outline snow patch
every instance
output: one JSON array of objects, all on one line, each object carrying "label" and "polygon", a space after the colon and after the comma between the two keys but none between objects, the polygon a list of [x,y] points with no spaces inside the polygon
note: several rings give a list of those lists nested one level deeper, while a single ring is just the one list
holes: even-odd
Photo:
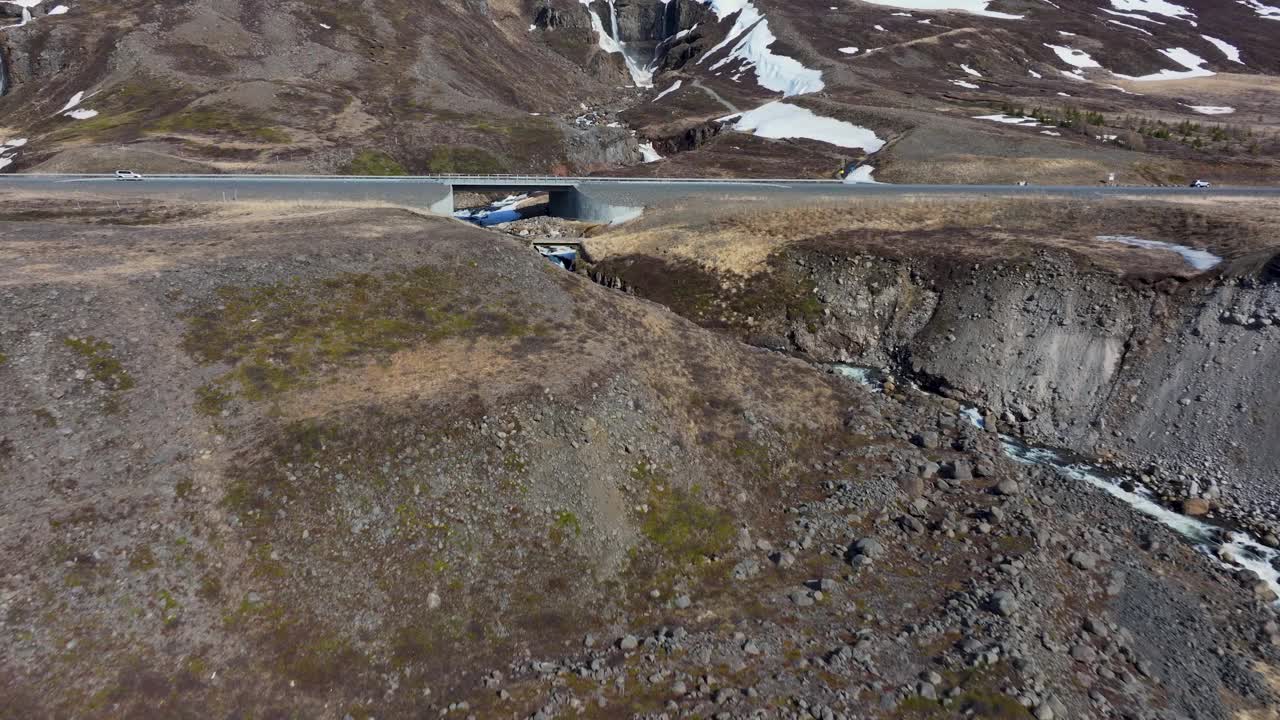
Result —
[{"label": "snow patch", "polygon": [[1056,131],[1048,130],[1041,130],[1040,134],[1049,136],[1060,137],[1061,133]]},{"label": "snow patch", "polygon": [[980,119],[1009,124],[1031,127],[1039,127],[1037,121],[1033,118],[1017,116],[1011,116],[1003,114],[992,114],[994,115],[974,116],[974,119]]},{"label": "snow patch", "polygon": [[1197,113],[1208,115],[1220,115],[1231,114],[1235,112],[1234,107],[1224,106],[1202,106],[1184,105]]},{"label": "snow patch", "polygon": [[1240,64],[1244,64],[1241,58],[1241,53],[1238,48],[1220,39],[1205,35],[1201,35],[1205,40],[1212,44],[1230,61]]},{"label": "snow patch", "polygon": [[1202,271],[1210,269],[1219,264],[1222,258],[1207,251],[1176,244],[1144,239],[1133,236],[1123,235],[1100,235],[1095,238],[1103,242],[1117,243],[1145,249],[1173,251],[1177,253],[1194,269]]},{"label": "snow patch", "polygon": [[652,163],[664,159],[656,150],[651,142],[647,142],[645,143],[641,143],[638,147],[643,159],[643,163]]},{"label": "snow patch", "polygon": [[72,109],[81,103],[84,97],[84,91],[80,91],[75,93],[59,112],[62,113]]},{"label": "snow patch", "polygon": [[872,178],[875,168],[869,165],[860,165],[851,172],[847,174],[843,180],[843,184],[882,184]]},{"label": "snow patch", "polygon": [[66,14],[69,10],[69,7],[64,5],[58,5],[49,11],[46,15],[53,16]]},{"label": "snow patch", "polygon": [[857,54],[859,52],[859,48],[855,47],[842,47],[838,49],[840,53],[851,55]]},{"label": "snow patch", "polygon": [[654,98],[652,102],[656,102],[670,94],[678,90],[682,87],[683,81],[678,78],[671,86],[661,92]]},{"label": "snow patch", "polygon": [[709,5],[720,21],[736,15],[735,23],[723,40],[699,59],[699,64],[737,40],[729,54],[710,67],[713,71],[735,61],[754,68],[759,85],[771,91],[780,92],[786,97],[822,91],[825,87],[821,71],[806,67],[794,58],[774,53],[769,48],[777,39],[770,30],[768,21],[750,0],[701,0]]},{"label": "snow patch", "polygon": [[90,119],[99,115],[98,111],[90,109],[79,108],[66,113],[65,116],[78,120],[83,120]]},{"label": "snow patch", "polygon": [[1202,67],[1208,61],[1183,48],[1160,49],[1160,53],[1176,63],[1183,66],[1187,70],[1179,71],[1164,69],[1157,73],[1144,76],[1135,77],[1116,73],[1118,77],[1136,81],[1157,81],[1214,76],[1214,72]]},{"label": "snow patch", "polygon": [[1093,60],[1087,52],[1068,47],[1049,44],[1044,45],[1049,48],[1064,62],[1077,68],[1101,68],[1100,64]]},{"label": "snow patch", "polygon": [[864,2],[877,5],[929,12],[959,11],[987,17],[1003,19],[1022,19],[1023,16],[991,11],[987,9],[992,0],[864,0]]},{"label": "snow patch", "polygon": [[1118,11],[1134,13],[1139,12],[1160,15],[1177,19],[1195,18],[1195,14],[1189,9],[1164,0],[1110,0],[1110,4]]},{"label": "snow patch", "polygon": [[1257,0],[1239,0],[1239,3],[1255,11],[1261,17],[1272,20],[1280,20],[1280,8],[1267,5]]},{"label": "snow patch", "polygon": [[871,154],[879,150],[886,144],[873,131],[841,120],[820,116],[805,108],[779,101],[775,101],[739,115],[733,115],[720,119],[724,122],[738,117],[733,129],[744,132],[751,132],[760,137],[777,139],[794,138],[810,139],[842,147],[863,149]]},{"label": "snow patch", "polygon": [[1143,95],[1140,93],[1135,93],[1128,90],[1118,85],[1110,84],[1102,87],[1118,91],[1122,93],[1127,94],[1138,96]]},{"label": "snow patch", "polygon": [[961,69],[966,73],[971,76],[976,77],[982,77],[982,75],[977,71],[965,64],[961,64]]},{"label": "snow patch", "polygon": [[1155,36],[1151,31],[1139,27],[1115,20],[1107,19],[1106,22],[1122,27],[1140,32],[1149,36]]},{"label": "snow patch", "polygon": [[962,80],[951,80],[950,82],[955,85],[969,89],[980,89],[980,86],[974,83],[968,81]]}]

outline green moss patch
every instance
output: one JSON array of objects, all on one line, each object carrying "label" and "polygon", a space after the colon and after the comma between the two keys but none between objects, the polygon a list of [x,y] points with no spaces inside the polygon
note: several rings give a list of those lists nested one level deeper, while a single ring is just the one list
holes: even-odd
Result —
[{"label": "green moss patch", "polygon": [[214,108],[198,108],[172,114],[146,123],[143,130],[160,133],[175,132],[218,135],[232,135],[268,143],[279,144],[288,143],[291,139],[285,132],[271,126],[264,120],[248,113],[236,113]]},{"label": "green moss patch", "polygon": [[220,416],[233,397],[231,394],[214,384],[207,384],[196,388],[196,410],[203,415],[214,417]]},{"label": "green moss patch", "polygon": [[497,157],[482,149],[464,146],[443,146],[434,148],[428,162],[428,168],[431,173],[438,174],[456,173],[471,174],[488,174],[504,172],[507,168]]},{"label": "green moss patch", "polygon": [[341,174],[359,176],[402,176],[408,174],[405,168],[391,156],[384,152],[376,150],[362,150],[345,166],[341,170]]},{"label": "green moss patch", "polygon": [[[242,601],[219,588],[206,594],[227,596],[223,618],[227,628],[252,639],[263,676],[326,690],[346,699],[362,697],[388,673],[401,672],[410,703],[428,683],[434,693],[467,686],[475,679],[461,675],[467,667],[493,667],[520,645],[538,653],[563,645],[563,638],[589,624],[595,581],[579,542],[556,545],[547,539],[548,523],[568,540],[580,524],[573,512],[561,511],[537,524],[503,511],[478,511],[467,523],[454,523],[456,506],[432,488],[444,467],[450,475],[472,478],[496,507],[507,507],[513,492],[501,490],[502,452],[474,436],[474,424],[487,410],[477,407],[437,416],[426,407],[348,409],[319,420],[276,424],[269,418],[255,431],[256,448],[228,469],[223,507],[237,518],[236,526],[252,544],[244,565],[233,570],[262,598]],[[513,542],[555,562],[514,567],[514,584],[474,569],[501,563]],[[373,597],[395,617],[376,629],[353,631],[349,619]],[[360,557],[361,573],[347,577],[351,557]],[[395,702],[383,714],[413,714]]]},{"label": "green moss patch", "polygon": [[769,260],[769,270],[750,277],[720,275],[688,260],[673,260],[643,255],[617,256],[596,264],[592,270],[606,277],[617,277],[641,296],[666,306],[678,314],[706,327],[729,327],[747,330],[753,327],[746,322],[747,317],[767,321],[784,317],[792,322],[803,322],[813,330],[823,317],[823,305],[816,295],[814,282],[796,269],[785,253],[775,253]]},{"label": "green moss patch", "polygon": [[100,111],[100,115],[84,120],[68,120],[70,124],[51,133],[48,137],[48,141],[55,142],[82,138],[97,139],[107,139],[117,136],[120,132],[133,126],[143,117],[141,111],[135,111],[112,113]]},{"label": "green moss patch", "polygon": [[553,525],[549,532],[549,537],[553,543],[558,544],[572,538],[580,537],[582,532],[581,524],[575,513],[565,510],[557,513],[554,520]]},{"label": "green moss patch", "polygon": [[123,391],[133,388],[136,384],[134,380],[119,361],[112,354],[113,346],[108,342],[89,336],[84,338],[76,338],[68,337],[64,339],[64,345],[69,348],[86,364],[89,376],[110,390]]},{"label": "green moss patch", "polygon": [[642,516],[640,529],[644,536],[659,549],[666,558],[680,565],[687,565],[718,554],[728,548],[736,533],[730,513],[709,506],[698,497],[698,487],[688,490],[670,486],[664,477],[642,464],[632,471],[633,478],[649,481],[649,511]]},{"label": "green moss patch", "polygon": [[267,399],[296,387],[327,368],[351,365],[369,355],[390,353],[419,343],[435,341],[473,331],[494,335],[523,336],[530,328],[507,313],[460,305],[456,278],[427,266],[416,269],[379,276],[348,273],[322,280],[299,280],[254,287],[224,287],[217,292],[218,300],[185,316],[188,326],[183,342],[184,349],[203,363],[227,363],[234,367],[198,392],[197,405],[204,414],[219,412],[236,389],[249,400]]}]

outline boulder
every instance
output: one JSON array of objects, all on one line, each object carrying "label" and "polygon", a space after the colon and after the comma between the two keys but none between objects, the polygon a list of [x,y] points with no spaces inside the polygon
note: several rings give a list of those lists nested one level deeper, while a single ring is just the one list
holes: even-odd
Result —
[{"label": "boulder", "polygon": [[1207,499],[1200,497],[1191,497],[1182,501],[1182,513],[1186,515],[1194,517],[1206,515],[1211,508],[1210,503]]}]

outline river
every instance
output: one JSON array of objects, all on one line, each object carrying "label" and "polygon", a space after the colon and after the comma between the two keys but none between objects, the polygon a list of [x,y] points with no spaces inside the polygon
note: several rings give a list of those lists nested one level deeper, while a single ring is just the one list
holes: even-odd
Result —
[{"label": "river", "polygon": [[[1197,549],[1224,567],[1233,570],[1247,569],[1253,572],[1271,588],[1280,602],[1280,551],[1263,545],[1255,538],[1242,531],[1176,512],[1160,504],[1153,493],[1132,477],[1062,450],[1030,445],[1013,436],[1001,434],[1000,439],[1006,456],[1021,464],[1049,467],[1065,477],[1076,480],[1101,490],[1177,533]],[[845,365],[832,365],[833,372],[880,392],[887,375],[879,369]],[[981,414],[976,408],[964,407],[959,415],[975,427],[985,429]]]}]

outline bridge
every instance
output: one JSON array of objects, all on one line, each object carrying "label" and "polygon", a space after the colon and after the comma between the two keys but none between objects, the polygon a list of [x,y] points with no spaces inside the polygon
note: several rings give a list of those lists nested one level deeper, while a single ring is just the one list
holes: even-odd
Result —
[{"label": "bridge", "polygon": [[950,196],[967,195],[1081,198],[1112,196],[1130,196],[1156,198],[1221,196],[1280,198],[1280,187],[1238,187],[1201,189],[1178,187],[945,185],[847,184],[832,180],[573,177],[526,175],[449,175],[377,177],[265,175],[148,175],[140,181],[119,180],[113,175],[77,174],[0,174],[0,189],[53,197],[93,196],[126,199],[138,198],[207,201],[256,200],[306,202],[377,202],[417,208],[444,216],[454,213],[454,192],[549,193],[550,215],[597,222],[619,222],[639,215],[645,207],[656,203],[694,200],[710,204],[732,200],[852,201],[862,198],[900,196]]}]

